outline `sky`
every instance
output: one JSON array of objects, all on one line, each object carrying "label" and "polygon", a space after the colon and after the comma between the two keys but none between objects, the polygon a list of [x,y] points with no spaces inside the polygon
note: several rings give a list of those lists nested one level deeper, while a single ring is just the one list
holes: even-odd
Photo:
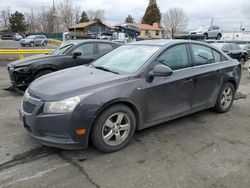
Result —
[{"label": "sky", "polygon": [[[210,25],[212,17],[214,21],[213,23],[220,26],[223,30],[228,31],[234,31],[240,29],[241,21],[243,26],[246,30],[250,30],[250,0],[157,0],[158,5],[162,13],[166,12],[170,8],[177,7],[182,8],[188,19],[187,30],[196,29],[203,25]],[[70,0],[74,6],[79,6],[83,10],[94,10],[101,9],[105,10],[105,23],[113,25],[114,24],[120,23],[124,22],[126,16],[130,14],[134,17],[136,21],[140,21],[143,15],[148,4],[148,0]],[[53,0],[0,0],[0,10],[5,8],[10,7],[12,11],[17,10],[23,12],[30,12],[32,7],[35,13],[40,11],[42,7],[46,8],[53,5]],[[56,4],[64,0],[54,0]]]}]

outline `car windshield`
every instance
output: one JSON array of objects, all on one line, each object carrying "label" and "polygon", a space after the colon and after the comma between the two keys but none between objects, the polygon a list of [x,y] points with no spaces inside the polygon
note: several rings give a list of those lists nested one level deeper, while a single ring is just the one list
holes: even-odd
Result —
[{"label": "car windshield", "polygon": [[125,45],[114,50],[95,61],[91,66],[93,66],[97,68],[99,67],[121,74],[132,74],[139,70],[139,69],[157,50],[161,47],[157,46],[153,46],[137,45]]},{"label": "car windshield", "polygon": [[51,51],[51,55],[61,55],[65,53],[63,52],[65,52],[76,44],[72,43],[69,43],[71,44],[67,44],[56,49],[52,52]]},{"label": "car windshield", "polygon": [[34,39],[36,37],[34,36],[30,36],[26,37],[26,39]]}]

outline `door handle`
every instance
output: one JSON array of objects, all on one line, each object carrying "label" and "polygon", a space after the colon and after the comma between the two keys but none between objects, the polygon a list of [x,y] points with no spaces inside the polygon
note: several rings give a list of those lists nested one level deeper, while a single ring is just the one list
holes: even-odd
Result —
[{"label": "door handle", "polygon": [[190,79],[186,79],[182,82],[186,83],[193,82],[193,79],[191,77]]}]

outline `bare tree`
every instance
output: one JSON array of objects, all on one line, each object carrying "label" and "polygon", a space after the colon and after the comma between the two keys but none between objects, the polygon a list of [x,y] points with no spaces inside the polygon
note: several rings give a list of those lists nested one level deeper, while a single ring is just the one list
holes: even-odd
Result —
[{"label": "bare tree", "polygon": [[173,38],[176,33],[182,31],[186,28],[187,22],[187,18],[185,14],[184,13],[183,9],[179,8],[172,8],[162,14],[162,22],[161,22],[163,27],[165,28],[167,32],[171,34],[172,38]]},{"label": "bare tree", "polygon": [[76,24],[78,24],[81,16],[81,10],[79,6],[75,6],[73,12],[73,16],[75,21],[73,22]]},{"label": "bare tree", "polygon": [[98,20],[102,22],[106,21],[105,20],[105,11],[100,9],[101,10],[88,10],[87,13],[90,21]]},{"label": "bare tree", "polygon": [[55,30],[55,25],[54,21],[55,16],[55,12],[53,8],[51,8],[48,10],[47,10],[44,8],[42,8],[41,13],[38,15],[37,20],[38,24],[39,22],[40,27],[40,31],[47,32],[54,32]]},{"label": "bare tree", "polygon": [[58,16],[59,14],[58,18],[60,23],[62,24],[63,28],[63,29],[67,30],[70,26],[72,26],[74,18],[74,12],[72,4],[69,0],[64,0],[66,1],[61,1],[58,6]]},{"label": "bare tree", "polygon": [[1,22],[4,28],[8,28],[9,26],[9,20],[11,13],[10,14],[10,9],[8,6],[7,8],[0,11],[0,24]]}]

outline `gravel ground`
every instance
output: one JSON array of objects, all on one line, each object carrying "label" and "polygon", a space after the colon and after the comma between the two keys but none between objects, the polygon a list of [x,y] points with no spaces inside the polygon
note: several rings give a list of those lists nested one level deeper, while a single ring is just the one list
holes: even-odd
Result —
[{"label": "gravel ground", "polygon": [[22,188],[33,187],[82,187],[86,188],[97,187],[125,187],[153,187],[184,188],[219,187],[246,188],[250,187],[250,107],[250,77],[245,68],[237,99],[234,103],[230,112],[223,114],[217,114],[211,110],[207,110],[144,130],[137,132],[132,141],[125,149],[111,154],[104,154],[90,147],[86,150],[67,151],[42,146],[25,132],[18,118],[17,110],[21,101],[21,96],[14,92],[7,91],[3,89],[9,86],[8,76],[5,67],[0,67],[0,187]]}]

